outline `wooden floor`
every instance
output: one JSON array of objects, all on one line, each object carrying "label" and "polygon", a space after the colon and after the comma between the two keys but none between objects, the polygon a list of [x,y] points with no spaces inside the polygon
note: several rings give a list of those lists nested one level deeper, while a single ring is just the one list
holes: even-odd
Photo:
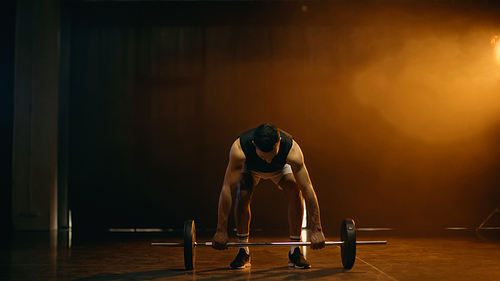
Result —
[{"label": "wooden floor", "polygon": [[[500,280],[500,240],[498,235],[479,236],[473,231],[458,234],[453,232],[441,236],[425,237],[406,237],[389,233],[376,235],[358,232],[358,240],[388,240],[388,245],[359,246],[357,250],[357,257],[354,267],[350,270],[346,270],[342,267],[339,248],[335,246],[316,251],[305,249],[306,257],[312,265],[311,269],[305,270],[291,269],[287,267],[287,253],[289,247],[251,247],[252,268],[242,270],[232,270],[227,267],[236,254],[237,248],[224,251],[216,251],[206,247],[197,247],[195,270],[188,271],[184,269],[182,248],[162,247],[151,247],[150,242],[181,242],[180,238],[160,238],[158,234],[153,235],[132,233],[111,235],[97,239],[81,239],[77,241],[72,233],[60,231],[52,234],[41,232],[19,232],[14,234],[11,240],[0,251],[0,280],[198,280],[399,280],[403,281],[424,280]],[[286,241],[286,235],[273,237],[258,237],[254,235],[250,242],[279,241]],[[211,237],[201,235],[198,241],[208,241]]]}]

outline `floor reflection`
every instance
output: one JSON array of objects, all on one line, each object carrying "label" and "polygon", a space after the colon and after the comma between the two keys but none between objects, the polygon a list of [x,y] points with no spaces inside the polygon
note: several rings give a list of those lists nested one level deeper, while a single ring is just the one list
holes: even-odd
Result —
[{"label": "floor reflection", "polygon": [[[83,239],[82,234],[76,235],[70,231],[58,231],[56,232],[16,232],[11,239],[11,247],[0,249],[0,260],[1,280],[174,280],[407,280],[500,280],[500,271],[497,270],[500,263],[500,244],[497,240],[486,240],[472,235],[458,237],[381,237],[382,234],[359,233],[359,240],[372,240],[365,235],[378,235],[375,240],[388,240],[388,244],[383,246],[358,246],[356,262],[352,270],[347,270],[342,267],[339,247],[333,246],[320,250],[303,249],[313,267],[307,270],[291,269],[287,267],[289,247],[253,247],[251,252],[252,258],[252,267],[244,270],[232,270],[228,268],[236,253],[234,250],[216,251],[208,247],[196,248],[196,269],[191,271],[184,270],[183,249],[179,247],[151,247],[150,242],[181,242],[181,237],[162,237],[158,234],[116,234],[96,239]],[[254,234],[252,242],[286,241],[286,235],[269,237],[258,237]],[[200,235],[201,241],[209,237]],[[302,236],[307,239],[307,231]],[[75,235],[81,238],[75,240]]]}]

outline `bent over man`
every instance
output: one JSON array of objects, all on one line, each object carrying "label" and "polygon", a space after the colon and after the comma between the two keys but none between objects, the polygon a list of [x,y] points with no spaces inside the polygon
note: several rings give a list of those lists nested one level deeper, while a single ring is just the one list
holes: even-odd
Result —
[{"label": "bent over man", "polygon": [[[231,147],[229,161],[226,171],[222,188],[219,199],[217,230],[213,238],[213,248],[221,250],[227,249],[228,236],[227,231],[227,223],[232,203],[232,191],[236,189],[235,216],[238,242],[248,242],[251,216],[250,205],[255,186],[262,179],[270,179],[285,191],[288,201],[288,219],[290,230],[290,241],[300,241],[303,213],[302,197],[305,199],[308,213],[311,217],[312,226],[310,238],[312,249],[324,248],[325,240],[321,225],[319,205],[305,165],[303,155],[299,146],[290,135],[271,124],[263,124],[241,134]],[[298,246],[292,246],[288,255],[288,266],[298,268],[310,268],[310,264],[305,259]],[[250,266],[250,257],[248,247],[240,247],[238,254],[229,267],[234,268],[245,268]]]}]

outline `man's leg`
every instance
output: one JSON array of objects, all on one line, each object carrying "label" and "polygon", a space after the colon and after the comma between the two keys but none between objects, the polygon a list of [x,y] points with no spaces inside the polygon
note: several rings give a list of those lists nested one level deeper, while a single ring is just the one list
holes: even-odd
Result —
[{"label": "man's leg", "polygon": [[[290,237],[291,241],[300,241],[303,215],[303,207],[302,194],[298,187],[292,172],[284,175],[281,179],[278,184],[285,192],[289,202],[288,207],[288,217],[290,229]],[[310,265],[304,257],[300,251],[300,246],[292,246],[289,255],[288,253],[289,261],[289,266],[297,268],[310,268]]]},{"label": "man's leg", "polygon": [[[251,211],[250,206],[254,188],[254,181],[253,176],[249,173],[242,173],[239,180],[235,208],[235,218],[238,238],[238,242],[248,242],[251,217]],[[251,265],[250,264],[249,247],[240,247],[238,254],[230,266],[232,268],[245,268]]]},{"label": "man's leg", "polygon": [[290,231],[290,236],[296,237],[300,237],[301,233],[303,214],[303,207],[302,194],[298,187],[293,174],[285,174],[281,179],[278,184],[285,192],[288,200],[288,216]]},{"label": "man's leg", "polygon": [[237,232],[241,234],[248,234],[250,225],[251,217],[251,211],[250,206],[253,194],[254,186],[254,181],[252,175],[249,173],[242,173],[239,180],[236,200],[235,207],[235,217]]}]

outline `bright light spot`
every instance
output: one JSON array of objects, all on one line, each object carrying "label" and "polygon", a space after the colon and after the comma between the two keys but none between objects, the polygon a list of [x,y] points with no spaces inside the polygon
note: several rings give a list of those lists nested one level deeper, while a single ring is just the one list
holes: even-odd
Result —
[{"label": "bright light spot", "polygon": [[307,210],[305,201],[303,198],[303,205],[304,209],[302,223],[302,229],[307,228]]},{"label": "bright light spot", "polygon": [[68,226],[71,230],[72,227],[72,215],[71,208],[68,212],[69,221]]},{"label": "bright light spot", "polygon": [[[308,238],[308,233],[307,229],[303,228],[305,229],[302,229],[301,234],[301,242],[306,242]],[[304,256],[307,256],[307,247],[302,245],[301,250]]]},{"label": "bright light spot", "polygon": [[493,36],[491,40],[491,44],[494,46],[494,55],[496,62],[500,64],[500,36]]}]

